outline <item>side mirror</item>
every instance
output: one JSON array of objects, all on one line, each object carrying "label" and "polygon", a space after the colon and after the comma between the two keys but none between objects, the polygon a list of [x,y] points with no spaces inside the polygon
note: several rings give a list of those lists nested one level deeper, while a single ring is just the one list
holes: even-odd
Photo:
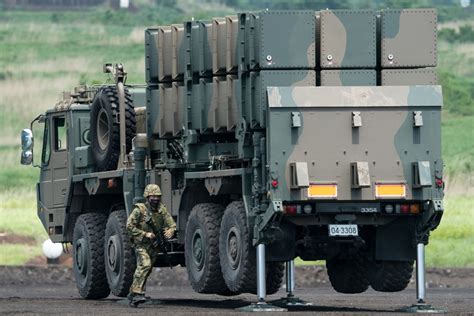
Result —
[{"label": "side mirror", "polygon": [[29,129],[23,129],[21,133],[21,144],[22,146],[21,161],[20,161],[22,165],[28,165],[32,164],[33,160],[33,134],[31,130]]}]

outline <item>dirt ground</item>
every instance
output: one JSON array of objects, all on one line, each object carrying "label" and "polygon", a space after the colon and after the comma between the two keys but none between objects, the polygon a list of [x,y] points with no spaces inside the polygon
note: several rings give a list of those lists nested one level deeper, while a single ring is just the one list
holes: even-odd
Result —
[{"label": "dirt ground", "polygon": [[[63,265],[52,266],[0,267],[0,315],[16,314],[34,315],[39,314],[109,314],[120,315],[140,313],[149,315],[159,313],[181,315],[199,314],[206,315],[214,315],[243,314],[234,310],[248,305],[256,300],[256,296],[247,294],[230,297],[196,294],[188,285],[185,268],[163,269],[156,269],[150,279],[147,294],[152,298],[150,302],[135,309],[128,306],[125,300],[111,296],[106,299],[95,301],[81,299],[76,290],[71,268]],[[315,313],[333,315],[360,314],[397,314],[396,310],[415,303],[415,284],[413,279],[407,290],[397,293],[382,293],[371,290],[359,295],[347,295],[336,293],[329,285],[325,269],[320,266],[307,266],[296,268],[297,282],[296,296],[314,305],[305,307],[292,307],[287,310],[293,314],[311,314]],[[427,283],[427,299],[430,304],[445,309],[454,314],[473,314],[474,306],[474,269],[429,269],[426,277]],[[276,300],[286,295],[284,286],[279,293],[268,297],[268,301]]]}]

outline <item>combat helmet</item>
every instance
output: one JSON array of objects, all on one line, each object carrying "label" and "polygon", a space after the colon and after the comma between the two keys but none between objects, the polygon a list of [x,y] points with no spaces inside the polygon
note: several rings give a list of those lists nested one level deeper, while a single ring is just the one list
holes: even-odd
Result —
[{"label": "combat helmet", "polygon": [[149,184],[145,187],[143,195],[146,198],[151,195],[156,195],[160,196],[162,195],[160,187],[156,184]]}]

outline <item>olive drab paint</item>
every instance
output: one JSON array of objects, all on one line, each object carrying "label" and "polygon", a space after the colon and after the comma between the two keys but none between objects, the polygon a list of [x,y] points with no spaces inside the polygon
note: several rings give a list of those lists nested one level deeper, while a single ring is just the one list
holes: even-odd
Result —
[{"label": "olive drab paint", "polygon": [[[291,261],[298,255],[305,260],[324,260],[344,256],[348,247],[355,246],[364,237],[374,260],[409,261],[416,258],[416,243],[427,243],[430,230],[437,228],[443,213],[443,163],[441,155],[441,116],[443,98],[436,74],[437,54],[437,14],[433,9],[391,9],[382,11],[366,10],[278,11],[244,12],[229,16],[150,28],[145,31],[145,86],[126,86],[135,105],[136,132],[133,151],[128,152],[128,163],[114,170],[98,172],[93,158],[94,140],[87,139],[87,130],[96,122],[90,115],[92,98],[99,88],[90,87],[65,96],[56,108],[47,111],[43,119],[53,125],[55,116],[64,116],[68,127],[68,150],[61,153],[52,152],[49,164],[42,167],[38,189],[38,213],[51,239],[56,242],[70,242],[77,215],[86,211],[105,212],[119,204],[130,214],[147,184],[159,184],[163,192],[162,199],[177,224],[177,238],[173,241],[172,262],[184,265],[187,223],[192,209],[197,205],[220,204],[212,210],[225,210],[226,206],[235,203],[244,208],[245,222],[252,245],[266,244],[266,260],[277,262]],[[345,244],[327,234],[329,225],[357,225],[361,235],[345,237]],[[400,212],[401,205],[417,204],[416,213],[403,217]],[[53,192],[52,182],[62,186]]]}]

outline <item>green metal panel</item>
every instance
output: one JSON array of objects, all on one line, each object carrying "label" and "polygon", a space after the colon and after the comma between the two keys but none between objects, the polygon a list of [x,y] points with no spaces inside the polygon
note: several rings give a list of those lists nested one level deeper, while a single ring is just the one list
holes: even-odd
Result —
[{"label": "green metal panel", "polygon": [[367,68],[369,67],[374,68],[376,65],[376,16],[374,11],[370,10],[362,10],[358,11],[350,10],[324,10],[320,12],[320,45],[321,49],[320,62],[322,68]]},{"label": "green metal panel", "polygon": [[436,69],[432,68],[426,68],[422,69],[383,69],[381,72],[381,79],[382,85],[434,85],[438,84],[437,74]]},{"label": "green metal panel", "polygon": [[145,66],[146,82],[149,84],[157,83],[159,81],[158,76],[158,29],[147,29],[145,32]]},{"label": "green metal panel", "polygon": [[311,68],[315,68],[316,56],[316,19],[314,11],[265,11],[260,13],[258,35],[255,39],[259,42],[256,46],[259,65],[261,69]]},{"label": "green metal panel", "polygon": [[376,70],[360,70],[322,70],[320,74],[321,80],[321,86],[375,86],[377,82],[376,77]]},{"label": "green metal panel", "polygon": [[391,10],[383,10],[381,13],[381,64],[383,68],[425,67],[436,66],[437,62],[437,13],[435,9],[395,9]]},{"label": "green metal panel", "polygon": [[182,80],[184,75],[185,65],[185,43],[184,38],[185,40],[184,33],[185,33],[183,24],[175,24],[171,26],[172,42],[172,80]]},{"label": "green metal panel", "polygon": [[161,110],[160,99],[160,86],[148,86],[146,91],[147,105],[147,135],[149,139],[156,137],[158,137],[160,132],[158,122],[159,122],[158,118],[160,114]]}]

